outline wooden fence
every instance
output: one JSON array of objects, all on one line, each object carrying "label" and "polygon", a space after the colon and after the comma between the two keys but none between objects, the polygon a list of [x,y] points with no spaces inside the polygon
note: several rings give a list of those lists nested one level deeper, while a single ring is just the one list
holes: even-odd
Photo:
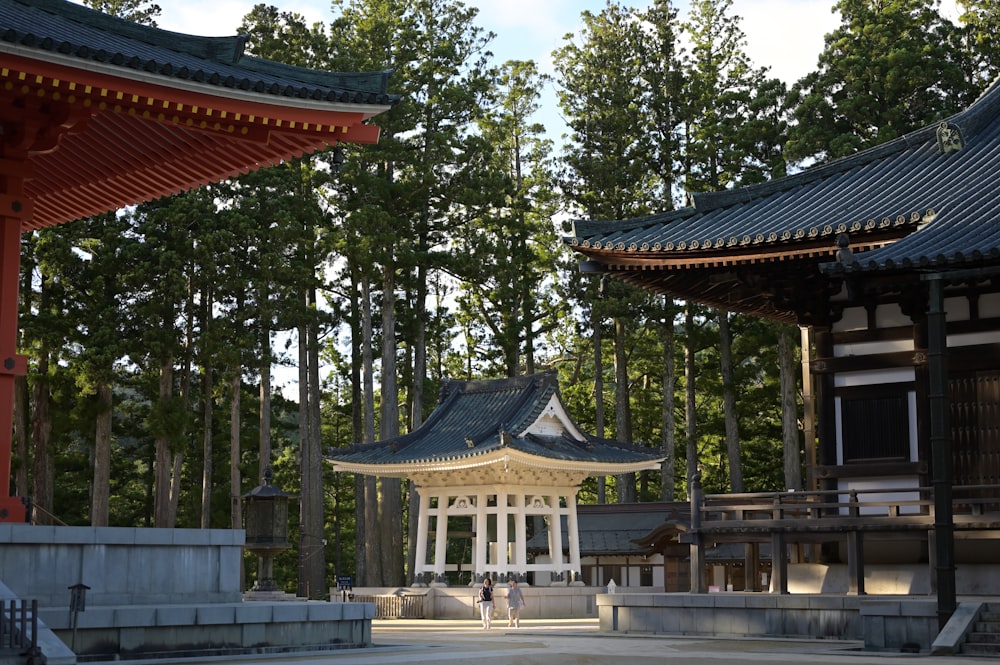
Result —
[{"label": "wooden fence", "polygon": [[423,595],[393,595],[356,595],[352,602],[361,602],[374,603],[376,610],[376,619],[424,619]]},{"label": "wooden fence", "polygon": [[2,602],[0,606],[0,653],[15,654],[34,653],[37,649],[38,609],[38,600],[9,599]]}]

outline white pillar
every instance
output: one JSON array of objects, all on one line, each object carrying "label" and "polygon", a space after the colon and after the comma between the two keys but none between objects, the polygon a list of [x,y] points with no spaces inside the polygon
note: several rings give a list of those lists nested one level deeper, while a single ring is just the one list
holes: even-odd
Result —
[{"label": "white pillar", "polygon": [[449,497],[448,494],[438,495],[438,503],[436,523],[436,532],[434,566],[434,574],[442,577],[445,573],[447,544]]},{"label": "white pillar", "polygon": [[551,512],[553,525],[549,530],[552,537],[550,541],[550,553],[554,566],[553,570],[557,573],[562,570],[564,553],[561,526],[561,511],[559,505],[559,495],[551,495],[549,498],[551,506]]},{"label": "white pillar", "polygon": [[576,493],[571,488],[567,494],[567,520],[569,547],[569,566],[571,570],[579,573],[581,570],[579,536],[576,503]]},{"label": "white pillar", "polygon": [[478,576],[486,575],[488,544],[487,495],[481,491],[477,495],[476,503],[475,534],[475,564],[474,573]]},{"label": "white pillar", "polygon": [[526,525],[525,496],[523,492],[519,492],[516,496],[515,501],[515,550],[514,557],[515,571],[520,574],[526,574],[527,570],[526,538]]},{"label": "white pillar", "polygon": [[506,491],[501,490],[496,494],[497,506],[497,559],[496,563],[497,567],[496,572],[499,574],[507,571],[508,565],[508,516],[509,512],[507,495]]},{"label": "white pillar", "polygon": [[418,490],[420,500],[419,506],[414,576],[421,574],[427,570],[427,549],[429,533],[429,526],[430,498],[429,491]]}]

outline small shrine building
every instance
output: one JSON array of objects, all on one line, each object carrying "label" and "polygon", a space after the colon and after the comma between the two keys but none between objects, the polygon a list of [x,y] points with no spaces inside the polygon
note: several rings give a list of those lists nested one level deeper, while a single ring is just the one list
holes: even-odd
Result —
[{"label": "small shrine building", "polygon": [[[448,573],[471,571],[473,583],[486,576],[527,581],[530,573],[545,573],[545,579],[580,584],[581,561],[576,498],[580,485],[588,476],[613,475],[656,469],[665,458],[658,449],[637,447],[585,434],[565,411],[554,372],[497,380],[445,382],[438,407],[419,428],[406,435],[329,454],[328,458],[336,471],[375,476],[412,479],[419,494],[419,504],[414,584],[445,584]],[[534,534],[536,518],[550,525],[545,556],[529,561],[528,542]],[[564,535],[560,522],[567,524]]]},{"label": "small shrine building", "polygon": [[285,65],[247,55],[247,37],[201,37],[170,32],[126,21],[65,0],[5,0],[0,3],[0,359],[0,521],[24,522],[28,516],[24,499],[9,495],[15,378],[27,374],[27,357],[18,353],[18,299],[21,234],[159,198],[253,171],[345,142],[375,143],[380,129],[367,121],[390,108],[399,98],[387,93],[388,72],[335,73]]}]

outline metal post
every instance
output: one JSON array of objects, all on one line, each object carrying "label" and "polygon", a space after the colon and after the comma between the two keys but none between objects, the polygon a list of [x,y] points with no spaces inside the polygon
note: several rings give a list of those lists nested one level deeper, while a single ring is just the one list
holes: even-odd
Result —
[{"label": "metal post", "polygon": [[925,276],[929,282],[928,341],[929,397],[931,428],[930,440],[932,457],[932,484],[934,489],[936,566],[939,628],[943,628],[956,608],[956,592],[954,554],[954,532],[952,502],[952,469],[949,415],[946,318],[943,303],[943,275],[937,274]]}]

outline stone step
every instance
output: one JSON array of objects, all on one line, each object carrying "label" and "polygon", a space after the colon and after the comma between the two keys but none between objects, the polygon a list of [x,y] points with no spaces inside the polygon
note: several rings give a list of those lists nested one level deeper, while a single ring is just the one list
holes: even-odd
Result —
[{"label": "stone step", "polygon": [[980,619],[974,622],[974,629],[976,632],[989,633],[1000,633],[1000,622],[988,621],[984,621]]},{"label": "stone step", "polygon": [[1000,644],[987,644],[969,643],[967,642],[961,646],[961,654],[966,655],[1000,657]]},{"label": "stone step", "polygon": [[1000,644],[1000,633],[990,632],[971,632],[968,636],[967,641],[971,643],[977,643]]}]

